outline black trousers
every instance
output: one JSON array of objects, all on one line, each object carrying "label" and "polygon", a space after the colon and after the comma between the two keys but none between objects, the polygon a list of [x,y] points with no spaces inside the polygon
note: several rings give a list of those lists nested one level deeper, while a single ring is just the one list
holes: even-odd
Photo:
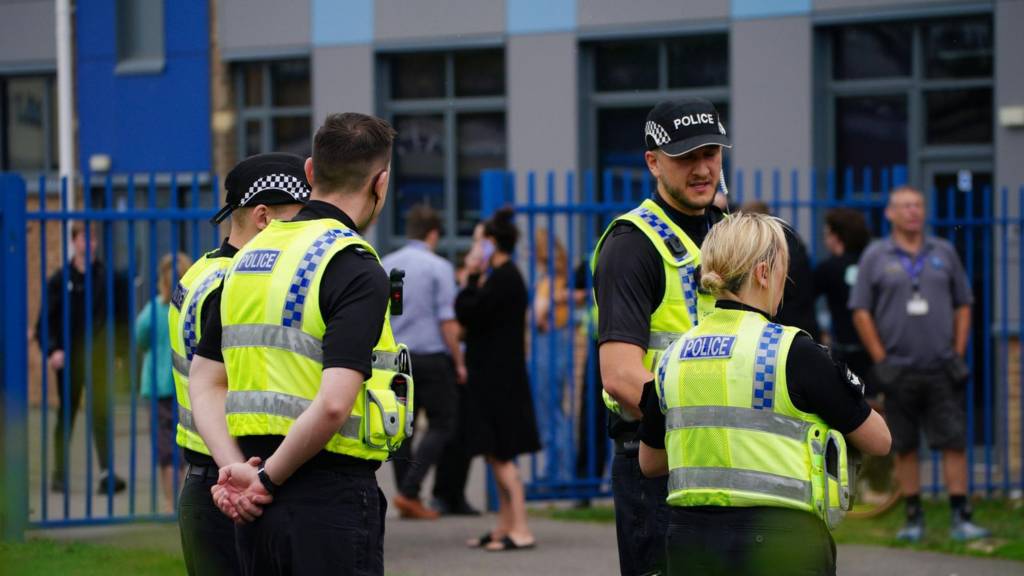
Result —
[{"label": "black trousers", "polygon": [[464,386],[456,386],[456,393],[458,404],[455,433],[445,447],[437,465],[433,490],[433,496],[444,503],[450,508],[456,508],[466,503],[465,492],[472,456],[465,449],[467,402],[467,394]]},{"label": "black trousers", "polygon": [[[68,441],[82,403],[82,397],[87,387],[91,387],[91,426],[93,443],[96,449],[99,467],[104,470],[108,469],[110,464],[108,438],[110,428],[106,374],[93,365],[95,377],[87,377],[83,361],[76,361],[73,356],[71,370],[69,376],[69,397],[65,394],[64,383],[64,369],[56,372],[59,403],[54,432],[54,456],[53,477],[62,479],[65,470],[66,452],[65,434],[68,434]],[[69,424],[65,429],[65,409],[70,413]]]},{"label": "black trousers", "polygon": [[752,576],[835,576],[836,568],[834,542],[823,522],[808,512],[769,507],[741,508],[698,507],[694,508],[672,508],[666,539],[669,576],[724,576],[741,575]]},{"label": "black trousers", "polygon": [[640,469],[637,453],[616,451],[612,465],[612,484],[620,571],[623,576],[638,576],[661,573],[665,566],[665,536],[671,510],[665,501],[667,496],[667,477],[645,478]]},{"label": "black trousers", "polygon": [[409,498],[418,498],[423,480],[430,468],[438,462],[455,431],[457,415],[456,377],[452,360],[446,353],[424,355],[412,354],[411,358],[415,387],[414,401],[418,412],[421,407],[426,413],[429,423],[427,431],[419,441],[414,452],[411,439],[404,443],[394,458],[394,469],[400,493]]},{"label": "black trousers", "polygon": [[189,465],[179,499],[178,519],[184,559],[189,576],[241,575],[235,543],[235,530],[233,522],[214,505],[210,490],[217,480],[217,469],[215,464],[205,468]]},{"label": "black trousers", "polygon": [[378,487],[373,471],[346,471],[309,468],[300,470],[281,486],[261,517],[236,529],[236,542],[244,572],[251,576],[321,575],[342,576],[383,576],[383,549],[384,523],[387,501]]}]

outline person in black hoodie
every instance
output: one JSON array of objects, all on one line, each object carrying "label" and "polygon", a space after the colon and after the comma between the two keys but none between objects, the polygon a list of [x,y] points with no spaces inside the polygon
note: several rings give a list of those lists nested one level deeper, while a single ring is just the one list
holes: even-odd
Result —
[{"label": "person in black hoodie", "polygon": [[[51,490],[60,492],[66,490],[66,472],[69,459],[66,449],[81,402],[82,393],[91,385],[92,435],[101,471],[97,491],[105,494],[111,484],[114,492],[125,490],[125,481],[109,470],[110,462],[108,391],[103,343],[105,331],[114,328],[106,326],[106,293],[104,264],[95,259],[97,232],[93,227],[87,244],[85,222],[77,221],[71,224],[71,236],[74,253],[67,265],[67,285],[61,269],[48,278],[46,290],[47,326],[46,342],[42,341],[42,313],[37,322],[36,335],[47,366],[55,372],[59,403],[54,434],[54,465],[51,480]],[[91,277],[91,326],[86,327],[86,269]],[[65,340],[63,329],[65,299],[69,308],[69,338]],[[69,369],[69,387],[65,390],[65,371]],[[87,352],[91,360],[91,371],[87,372],[88,365]],[[90,347],[85,344],[90,340],[94,344]]]}]

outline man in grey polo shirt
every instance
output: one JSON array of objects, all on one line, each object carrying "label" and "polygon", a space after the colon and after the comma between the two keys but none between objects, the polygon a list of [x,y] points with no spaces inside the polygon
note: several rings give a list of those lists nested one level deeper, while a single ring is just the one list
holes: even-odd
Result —
[{"label": "man in grey polo shirt", "polygon": [[400,268],[406,272],[404,291],[404,313],[391,318],[391,325],[396,338],[410,349],[417,407],[424,407],[430,426],[414,452],[407,441],[393,460],[399,492],[393,500],[403,518],[436,519],[439,513],[424,506],[419,497],[422,482],[429,468],[437,463],[456,426],[457,397],[456,382],[464,383],[466,371],[459,342],[459,327],[454,311],[456,288],[454,269],[449,262],[434,253],[443,227],[439,215],[427,205],[418,205],[411,209],[406,218],[406,228],[409,241],[405,247],[382,258],[384,269]]},{"label": "man in grey polo shirt", "polygon": [[896,459],[896,475],[906,503],[907,522],[897,535],[900,540],[919,541],[924,535],[924,519],[920,499],[920,475],[918,458],[919,428],[923,425],[932,449],[943,450],[943,467],[952,510],[951,537],[961,541],[988,536],[988,531],[972,523],[967,494],[966,432],[963,388],[968,376],[964,359],[970,327],[972,296],[969,282],[954,247],[947,241],[924,234],[924,198],[922,192],[906,186],[891,191],[885,213],[892,226],[891,237],[873,242],[860,258],[857,280],[850,294],[849,304],[857,332],[875,364],[874,379],[885,396],[886,417],[892,433]]}]

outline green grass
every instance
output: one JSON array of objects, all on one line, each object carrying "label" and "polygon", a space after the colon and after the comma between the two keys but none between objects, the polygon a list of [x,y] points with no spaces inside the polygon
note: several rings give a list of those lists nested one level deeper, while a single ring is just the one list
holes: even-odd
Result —
[{"label": "green grass", "polygon": [[[882,517],[871,519],[847,519],[833,534],[837,544],[862,544],[931,551],[953,554],[1001,558],[1020,561],[1024,561],[1024,504],[1020,501],[994,500],[973,502],[975,521],[994,532],[992,538],[970,543],[953,542],[948,537],[950,514],[948,501],[943,500],[934,502],[925,502],[926,518],[926,535],[924,540],[917,544],[908,544],[896,541],[895,534],[904,521],[903,506],[899,506]],[[533,509],[530,513],[558,520],[607,523],[614,523],[614,512],[611,506],[599,506],[585,509]]]},{"label": "green grass", "polygon": [[82,576],[105,576],[111,574],[143,574],[155,576],[179,576],[186,571],[181,557],[163,551],[128,549],[79,543],[65,543],[46,540],[30,540],[23,543],[0,543],[0,556],[3,560],[3,574],[11,576],[53,576],[57,575]]}]

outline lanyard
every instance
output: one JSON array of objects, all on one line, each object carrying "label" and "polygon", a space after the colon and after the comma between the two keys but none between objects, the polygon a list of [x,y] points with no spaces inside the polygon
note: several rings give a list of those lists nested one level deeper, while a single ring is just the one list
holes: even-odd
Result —
[{"label": "lanyard", "polygon": [[926,259],[926,248],[922,247],[916,258],[912,260],[908,255],[900,249],[899,254],[902,265],[910,277],[915,294],[919,292],[920,284],[920,277],[923,270]]}]

